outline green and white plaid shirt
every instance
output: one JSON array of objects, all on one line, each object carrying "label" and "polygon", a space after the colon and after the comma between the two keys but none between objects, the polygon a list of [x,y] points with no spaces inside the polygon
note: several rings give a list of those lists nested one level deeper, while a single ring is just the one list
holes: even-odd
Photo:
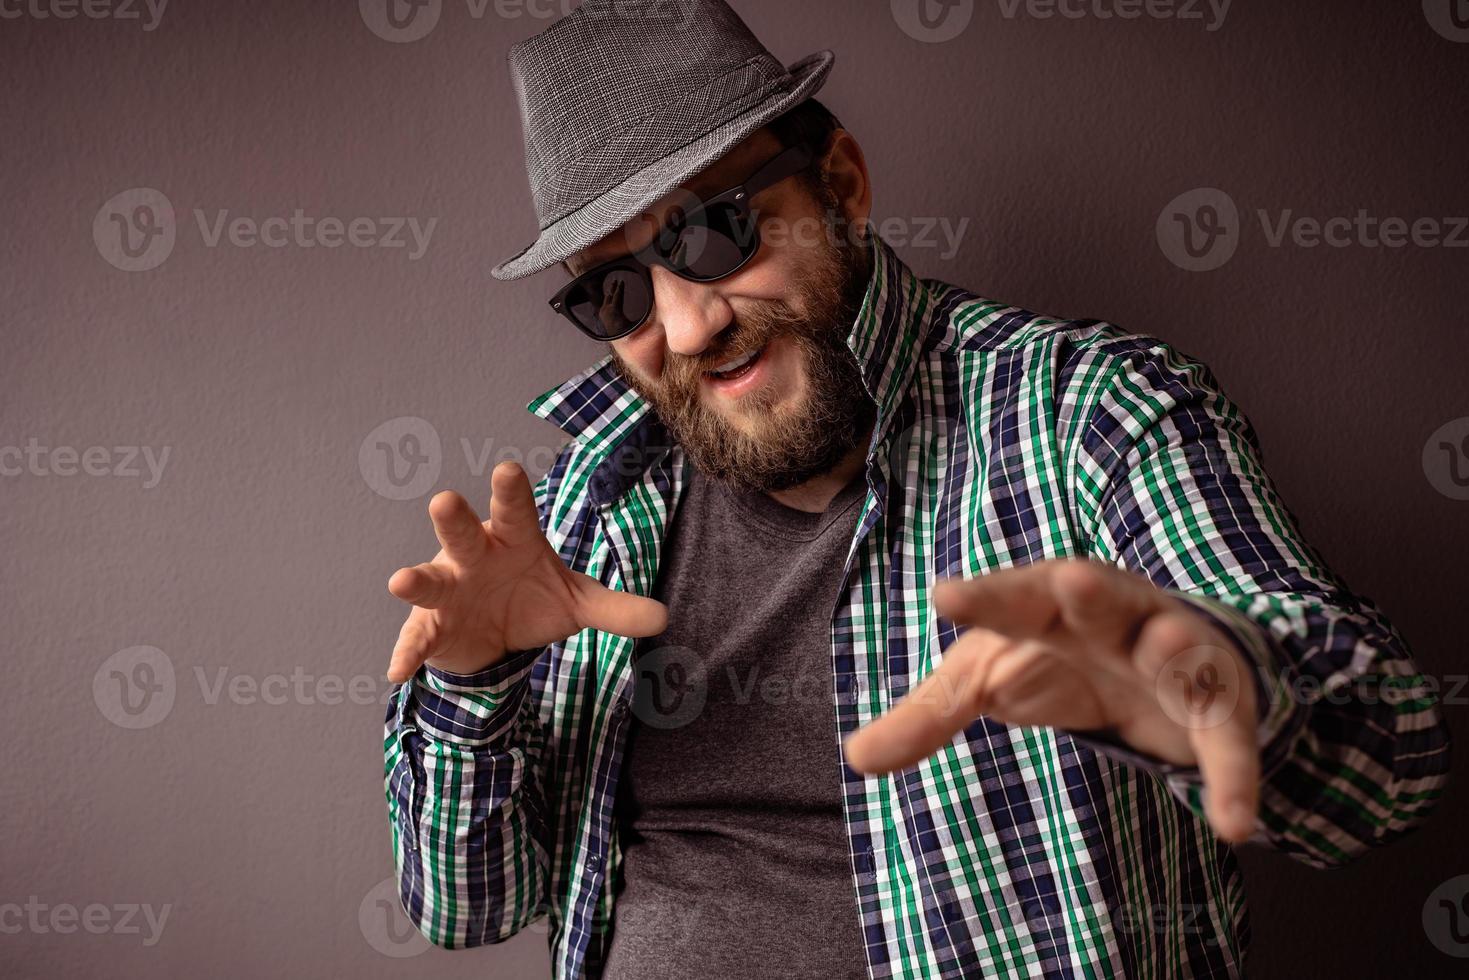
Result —
[{"label": "green and white plaid shirt", "polygon": [[[1262,468],[1255,433],[1204,366],[1154,338],[1127,334],[1106,322],[1047,319],[914,274],[879,237],[871,280],[848,341],[879,411],[867,467],[868,492],[851,544],[830,647],[838,739],[886,711],[935,667],[957,632],[929,603],[932,583],[1052,558],[1089,556],[1141,574],[1213,618],[1258,668],[1264,787],[1257,839],[1315,866],[1335,866],[1419,823],[1439,796],[1447,768],[1448,734],[1401,637],[1370,602],[1348,591],[1304,540]],[[939,753],[901,773],[866,777],[841,767],[852,879],[871,977],[1209,977],[1241,974],[1249,933],[1241,875],[1234,856],[1202,822],[1198,771],[1162,766],[1103,739],[1041,727],[1008,727],[981,716]],[[597,976],[607,945],[620,852],[613,806],[636,683],[633,640],[588,630],[541,650],[523,651],[469,678],[425,669],[394,693],[386,722],[386,791],[403,904],[423,934],[445,948],[495,943],[546,914],[555,976]],[[651,595],[673,509],[685,483],[686,456],[607,358],[529,405],[573,437],[535,489],[544,531],[565,562],[616,589]]]}]

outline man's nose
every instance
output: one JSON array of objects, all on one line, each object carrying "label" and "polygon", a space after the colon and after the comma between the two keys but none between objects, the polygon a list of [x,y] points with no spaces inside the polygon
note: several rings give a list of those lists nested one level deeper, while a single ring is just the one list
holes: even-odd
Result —
[{"label": "man's nose", "polygon": [[662,327],[669,350],[684,356],[696,356],[705,350],[712,339],[727,328],[733,319],[733,310],[712,284],[697,283],[686,280],[659,266],[650,269],[654,287],[654,300],[658,320]]}]

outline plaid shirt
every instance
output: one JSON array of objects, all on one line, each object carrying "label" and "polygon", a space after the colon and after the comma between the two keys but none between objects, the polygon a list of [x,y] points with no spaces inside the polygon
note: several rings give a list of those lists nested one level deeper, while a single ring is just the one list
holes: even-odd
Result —
[{"label": "plaid shirt", "polygon": [[[972,576],[1045,558],[1091,556],[1143,575],[1219,624],[1257,670],[1264,783],[1256,840],[1319,867],[1335,866],[1419,823],[1441,795],[1449,736],[1401,637],[1370,601],[1349,592],[1305,541],[1262,468],[1254,430],[1204,366],[1154,338],[1127,334],[1104,321],[1049,319],[917,276],[877,237],[873,273],[849,341],[878,409],[863,504],[830,634],[837,739],[888,710],[939,663],[957,628],[933,612],[929,590],[940,576]],[[1198,770],[1161,765],[1097,734],[1004,725],[980,716],[939,753],[899,773],[867,777],[841,767],[852,881],[871,977],[1238,977],[1250,935],[1240,867],[1202,820]],[[467,678],[426,669],[394,692],[386,722],[386,792],[402,899],[409,916],[432,942],[451,949],[501,941],[546,914],[555,977],[597,976],[607,948],[620,855],[613,805],[635,686],[634,640],[587,629],[547,648],[522,652]],[[544,531],[563,561],[615,589],[651,594],[687,458],[606,358],[528,406],[573,436],[535,490]]]}]

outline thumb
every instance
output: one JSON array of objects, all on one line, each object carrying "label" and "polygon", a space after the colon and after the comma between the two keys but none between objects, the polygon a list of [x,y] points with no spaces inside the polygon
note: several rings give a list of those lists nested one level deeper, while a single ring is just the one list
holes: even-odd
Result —
[{"label": "thumb", "polygon": [[609,589],[595,579],[581,573],[576,573],[578,581],[578,619],[586,627],[613,634],[633,638],[655,636],[667,629],[668,611],[664,604],[654,599],[626,592]]}]

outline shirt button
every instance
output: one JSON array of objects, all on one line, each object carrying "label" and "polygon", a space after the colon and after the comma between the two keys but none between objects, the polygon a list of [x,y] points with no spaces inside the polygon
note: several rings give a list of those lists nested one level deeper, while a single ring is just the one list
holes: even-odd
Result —
[{"label": "shirt button", "polygon": [[588,856],[587,863],[587,869],[592,872],[596,872],[600,869],[602,862],[601,856],[596,854]]},{"label": "shirt button", "polygon": [[621,719],[627,715],[629,709],[626,699],[618,699],[613,708],[613,713],[616,718]]}]

